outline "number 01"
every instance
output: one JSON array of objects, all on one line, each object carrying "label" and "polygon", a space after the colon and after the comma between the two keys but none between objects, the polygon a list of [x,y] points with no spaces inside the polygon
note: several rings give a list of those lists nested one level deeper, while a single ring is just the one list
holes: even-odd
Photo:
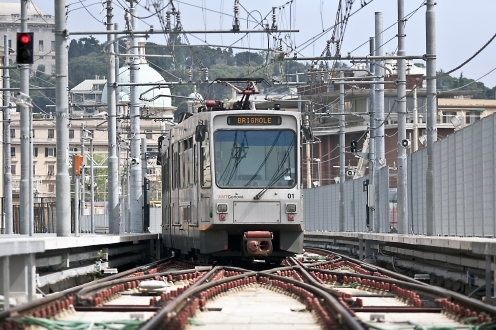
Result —
[{"label": "number 01", "polygon": [[288,193],[287,198],[290,199],[294,199],[294,194],[292,193]]}]

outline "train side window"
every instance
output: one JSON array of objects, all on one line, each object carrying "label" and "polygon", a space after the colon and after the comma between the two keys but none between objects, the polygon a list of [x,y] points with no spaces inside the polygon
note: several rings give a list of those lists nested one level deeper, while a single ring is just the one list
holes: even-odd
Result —
[{"label": "train side window", "polygon": [[206,134],[205,139],[201,144],[200,157],[201,175],[201,179],[202,187],[207,188],[211,187],[211,168],[210,151],[210,147],[209,136],[210,135]]}]

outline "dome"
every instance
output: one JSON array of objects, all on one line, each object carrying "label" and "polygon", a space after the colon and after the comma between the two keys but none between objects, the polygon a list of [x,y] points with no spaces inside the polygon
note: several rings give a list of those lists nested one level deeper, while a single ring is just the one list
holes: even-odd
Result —
[{"label": "dome", "polygon": [[[138,75],[139,83],[165,83],[165,81],[161,75],[154,69],[150,67],[147,63],[139,63],[139,71]],[[155,86],[146,85],[148,86],[138,86],[138,95],[146,99],[152,99],[159,95],[170,95],[170,89],[167,87],[163,87],[149,90]],[[146,105],[151,109],[165,109],[172,110],[171,101],[171,97],[159,97],[152,101],[139,101],[140,107]],[[117,91],[119,98],[119,103],[122,102],[128,103],[130,99],[130,86],[118,86]],[[130,70],[128,66],[124,66],[119,69],[118,79],[117,84],[130,83]],[[102,92],[102,96],[101,100],[102,104],[107,104],[107,86],[105,85]]]}]

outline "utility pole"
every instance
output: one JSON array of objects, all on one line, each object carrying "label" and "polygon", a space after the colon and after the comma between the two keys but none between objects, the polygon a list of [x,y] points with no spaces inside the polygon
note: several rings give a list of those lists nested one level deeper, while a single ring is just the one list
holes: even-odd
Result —
[{"label": "utility pole", "polygon": [[426,59],[427,103],[427,160],[426,183],[426,234],[430,236],[434,235],[434,224],[435,220],[434,205],[434,164],[433,145],[437,138],[437,114],[436,91],[436,41],[434,0],[427,0],[426,13]]},{"label": "utility pole", "polygon": [[417,88],[416,86],[413,90],[413,136],[412,147],[414,152],[418,150],[418,138],[419,140],[418,131],[418,115],[417,94]]},{"label": "utility pole", "polygon": [[91,210],[90,209],[91,215],[91,233],[95,233],[94,211],[94,188],[95,190],[94,183],[94,167],[93,169],[94,161],[94,153],[93,140],[94,138],[92,134],[90,141],[90,155],[91,159],[90,168],[90,173],[91,171],[90,178],[91,190],[90,192],[91,200],[90,204]]},{"label": "utility pole", "polygon": [[[311,188],[311,160],[310,143],[312,142],[307,139],[306,140],[306,144],[305,149],[306,155],[305,153],[306,165],[307,190]],[[303,122],[306,127],[310,127],[309,122],[308,107],[309,106],[305,105],[305,113],[303,116]]]},{"label": "utility pole", "polygon": [[[375,96],[374,84],[370,84],[369,91],[369,107],[370,129],[369,154],[369,184],[367,188],[367,195],[371,194],[375,198],[368,200],[368,219],[367,228],[370,232],[373,229],[370,223],[370,219],[372,219],[372,223],[374,223],[375,208],[377,204],[375,189],[375,183],[377,175],[377,163],[375,154],[376,134],[376,119],[375,104],[374,100]],[[375,55],[375,37],[369,37],[369,43],[370,57]],[[372,75],[375,75],[375,70],[374,61],[370,60],[369,69]],[[374,78],[375,82],[378,79]]]},{"label": "utility pole", "polygon": [[[397,60],[397,78],[398,86],[397,93],[398,135],[398,149],[397,164],[398,168],[397,175],[397,195],[398,201],[397,205],[398,215],[398,234],[408,234],[407,191],[407,148],[410,146],[406,136],[406,116],[407,112],[406,105],[406,64],[404,59]],[[398,0],[398,55],[401,56],[405,55],[405,25],[406,21],[404,17],[404,0]]]},{"label": "utility pole", "polygon": [[[385,160],[385,143],[384,139],[385,135],[384,130],[385,123],[384,122],[384,83],[376,84],[376,92],[374,97],[376,117],[375,136],[374,135],[377,165],[375,174],[377,179],[378,170],[384,165],[386,165]],[[383,56],[383,21],[381,12],[375,12],[375,54],[378,58]],[[379,83],[384,81],[384,60],[379,60],[375,62],[375,75],[379,77],[378,79]],[[376,211],[374,215],[374,220],[373,231],[379,233],[381,229],[380,226],[379,211],[380,205],[376,205]],[[379,185],[376,179],[375,182],[375,196],[379,196]]]},{"label": "utility pole", "polygon": [[[6,89],[3,93],[3,136],[4,140],[3,147],[4,175],[3,173],[4,183],[3,191],[4,197],[4,208],[5,230],[5,235],[13,234],[13,217],[12,194],[11,154],[10,118],[10,93],[8,90],[10,87],[10,74],[9,69],[5,68],[3,71],[3,87]],[[9,55],[8,36],[4,34],[4,65],[5,67],[9,66]],[[7,300],[7,309],[9,308],[8,299]]]},{"label": "utility pole", "polygon": [[85,143],[84,145],[85,139],[87,134],[85,128],[84,123],[82,123],[81,126],[81,131],[80,135],[81,139],[81,154],[83,158],[81,169],[81,178],[82,182],[81,189],[81,215],[84,215],[85,205],[85,186],[86,182],[85,177],[85,168],[86,164],[85,149]]},{"label": "utility pole", "polygon": [[71,216],[70,193],[70,180],[68,170],[69,131],[68,126],[69,122],[68,117],[68,97],[67,93],[68,83],[68,61],[66,44],[67,32],[65,21],[65,0],[55,1],[55,42],[56,64],[56,141],[57,163],[56,186],[56,196],[57,200],[56,207],[57,231],[57,236],[71,236]]},{"label": "utility pole", "polygon": [[[139,95],[139,86],[131,85],[130,90],[130,112],[131,146],[131,166],[130,170],[131,180],[130,202],[131,224],[131,232],[138,233],[143,231],[142,218],[142,171],[139,164],[140,158],[140,118]],[[131,47],[130,52],[132,56],[130,59],[130,84],[139,83],[139,65],[140,61],[138,45],[138,39],[133,33],[131,36]],[[136,7],[137,3],[132,0],[128,0],[130,4],[131,25],[127,28],[137,30]]]},{"label": "utility pole", "polygon": [[[108,181],[108,205],[109,227],[109,233],[115,235],[120,234],[120,218],[118,182],[118,169],[119,165],[117,155],[117,149],[116,128],[117,130],[116,118],[117,114],[116,109],[116,89],[115,85],[116,77],[116,70],[114,53],[119,53],[118,47],[114,43],[116,38],[108,33],[107,38],[109,45],[109,64],[107,68],[107,93],[108,115],[108,169],[107,173]],[[107,0],[107,30],[111,31],[113,29],[112,16],[112,0]]]},{"label": "utility pole", "polygon": [[[339,138],[340,154],[339,161],[340,165],[339,170],[340,177],[339,188],[339,231],[343,233],[345,229],[344,212],[344,196],[345,174],[345,128],[344,107],[345,105],[344,84],[340,84],[339,111],[340,114],[339,119]],[[340,69],[340,78],[342,79],[344,76],[344,72]]]},{"label": "utility pole", "polygon": [[[21,127],[20,132],[21,162],[20,195],[20,235],[27,235],[31,233],[30,227],[31,211],[30,198],[29,193],[32,188],[30,190],[30,172],[29,168],[30,150],[30,112],[26,107],[18,106],[16,111],[20,112],[20,123]],[[29,95],[29,64],[19,64],[20,72],[20,92],[26,95]],[[27,0],[21,0],[21,32],[28,32],[27,21]]]}]

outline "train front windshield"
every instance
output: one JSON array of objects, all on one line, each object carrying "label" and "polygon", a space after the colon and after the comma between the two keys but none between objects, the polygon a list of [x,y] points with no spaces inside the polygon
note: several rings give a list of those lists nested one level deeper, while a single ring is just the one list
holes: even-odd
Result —
[{"label": "train front windshield", "polygon": [[266,187],[283,188],[293,188],[296,183],[297,163],[296,133],[291,130],[266,130],[262,131],[252,130],[219,130],[214,133],[215,177],[217,186],[223,188],[239,187],[248,188]]}]

